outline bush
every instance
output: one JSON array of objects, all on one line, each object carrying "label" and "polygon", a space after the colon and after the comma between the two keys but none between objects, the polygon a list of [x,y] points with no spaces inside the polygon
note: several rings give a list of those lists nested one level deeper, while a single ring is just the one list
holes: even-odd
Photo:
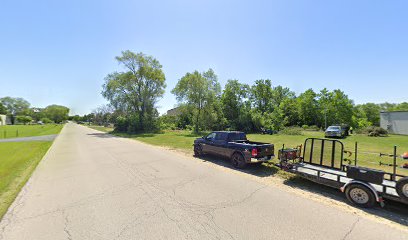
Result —
[{"label": "bush", "polygon": [[303,135],[302,130],[302,128],[296,127],[289,127],[285,128],[283,130],[279,131],[279,134],[290,135]]},{"label": "bush", "polygon": [[384,129],[380,127],[372,126],[368,126],[370,127],[365,128],[362,132],[367,135],[373,137],[387,136],[388,134],[387,130]]},{"label": "bush", "polygon": [[45,124],[49,124],[54,122],[50,119],[48,118],[41,118],[40,121]]},{"label": "bush", "polygon": [[320,130],[318,126],[314,125],[309,126],[307,125],[302,125],[302,129],[308,131],[318,131]]},{"label": "bush", "polygon": [[33,119],[29,116],[18,115],[20,116],[16,116],[16,119],[18,123],[23,123],[24,125],[31,122],[32,120]]},{"label": "bush", "polygon": [[116,118],[115,129],[113,129],[117,132],[126,132],[128,129],[129,122],[127,118],[120,116]]}]

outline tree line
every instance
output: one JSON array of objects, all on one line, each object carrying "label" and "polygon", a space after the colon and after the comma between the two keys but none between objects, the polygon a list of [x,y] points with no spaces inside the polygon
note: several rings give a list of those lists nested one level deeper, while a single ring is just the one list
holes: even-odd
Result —
[{"label": "tree line", "polygon": [[68,119],[69,108],[59,105],[50,105],[44,108],[31,107],[31,104],[26,100],[22,98],[16,98],[7,96],[7,97],[0,98],[0,113],[8,116],[12,124],[17,124],[15,123],[24,124],[35,122],[36,123],[40,121],[43,123],[60,123]]},{"label": "tree line", "polygon": [[380,111],[408,110],[408,103],[394,104],[387,103],[381,104],[368,103],[357,105],[339,88],[331,91],[325,88],[317,92],[311,88],[297,95],[287,87],[276,85],[269,79],[258,79],[251,85],[242,83],[235,79],[229,80],[222,89],[216,74],[211,68],[203,72],[195,71],[187,73],[179,79],[175,87],[171,91],[178,101],[178,107],[172,111],[176,114],[159,116],[157,109],[157,101],[163,96],[165,89],[165,75],[158,60],[142,53],[134,53],[128,50],[123,53],[115,59],[124,67],[124,71],[111,73],[106,77],[103,85],[102,95],[109,101],[109,105],[98,108],[89,117],[98,123],[114,122],[116,131],[131,132],[151,131],[161,129],[190,129],[196,132],[207,130],[239,130],[251,132],[267,129],[279,130],[291,126],[297,126],[305,128],[322,129],[332,124],[347,124],[356,128],[364,128],[370,126],[378,126],[380,121]]}]

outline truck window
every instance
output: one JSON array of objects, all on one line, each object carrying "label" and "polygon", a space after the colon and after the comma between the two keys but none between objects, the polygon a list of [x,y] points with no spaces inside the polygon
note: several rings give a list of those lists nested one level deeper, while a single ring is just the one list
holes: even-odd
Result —
[{"label": "truck window", "polygon": [[247,140],[246,135],[245,133],[241,133],[237,132],[238,133],[229,133],[228,138],[229,141],[236,141],[243,140]]},{"label": "truck window", "polygon": [[219,132],[221,133],[217,133],[215,139],[216,140],[227,140],[227,138],[228,134],[226,133]]},{"label": "truck window", "polygon": [[206,139],[213,140],[215,139],[216,135],[216,133],[209,133],[211,134],[207,135]]}]

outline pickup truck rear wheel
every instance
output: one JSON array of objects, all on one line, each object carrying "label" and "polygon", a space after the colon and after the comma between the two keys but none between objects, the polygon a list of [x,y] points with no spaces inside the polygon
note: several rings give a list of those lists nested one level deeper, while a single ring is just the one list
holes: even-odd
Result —
[{"label": "pickup truck rear wheel", "polygon": [[203,155],[202,148],[202,146],[200,145],[195,145],[194,148],[194,156],[198,157],[202,155]]},{"label": "pickup truck rear wheel", "polygon": [[232,165],[236,168],[243,168],[247,165],[246,164],[245,160],[242,154],[238,153],[234,153],[231,158]]}]

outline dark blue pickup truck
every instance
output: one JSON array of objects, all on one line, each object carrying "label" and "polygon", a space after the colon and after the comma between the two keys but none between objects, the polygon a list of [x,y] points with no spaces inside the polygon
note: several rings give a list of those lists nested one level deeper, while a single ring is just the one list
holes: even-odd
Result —
[{"label": "dark blue pickup truck", "polygon": [[195,156],[200,156],[204,154],[216,155],[226,157],[230,159],[234,167],[238,168],[242,168],[251,163],[260,163],[270,161],[274,156],[274,145],[266,143],[248,141],[245,132],[227,131],[215,131],[204,137],[194,140],[194,152]]}]

